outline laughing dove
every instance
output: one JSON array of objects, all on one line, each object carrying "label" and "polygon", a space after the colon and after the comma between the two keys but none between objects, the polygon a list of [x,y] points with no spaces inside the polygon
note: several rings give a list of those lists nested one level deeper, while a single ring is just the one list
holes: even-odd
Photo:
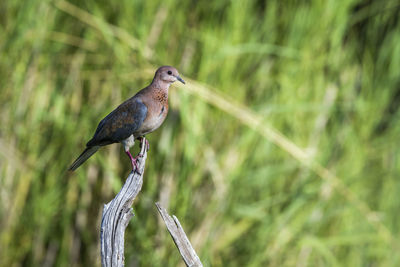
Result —
[{"label": "laughing dove", "polygon": [[136,138],[141,138],[146,134],[154,131],[162,124],[166,117],[168,112],[168,90],[171,84],[177,80],[185,84],[184,80],[180,77],[178,72],[174,67],[168,66],[162,66],[156,72],[151,84],[123,103],[105,117],[98,125],[95,133],[92,139],[86,144],[86,148],[80,156],[73,162],[69,168],[70,171],[74,171],[91,156],[102,146],[120,142],[124,147],[125,153],[129,156],[132,166],[132,170],[136,169],[136,161],[138,156],[133,158],[129,150],[134,144]]}]

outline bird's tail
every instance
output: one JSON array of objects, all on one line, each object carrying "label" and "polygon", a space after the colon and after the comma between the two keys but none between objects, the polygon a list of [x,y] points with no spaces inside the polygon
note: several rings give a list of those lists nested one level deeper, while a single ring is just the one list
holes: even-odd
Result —
[{"label": "bird's tail", "polygon": [[91,147],[87,147],[82,153],[71,165],[68,169],[69,171],[73,171],[75,170],[82,164],[91,156],[101,147],[99,146],[95,146]]}]

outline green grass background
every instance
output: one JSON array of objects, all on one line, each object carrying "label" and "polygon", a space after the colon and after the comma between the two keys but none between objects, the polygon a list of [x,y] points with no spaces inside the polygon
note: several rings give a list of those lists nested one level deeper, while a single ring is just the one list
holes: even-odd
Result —
[{"label": "green grass background", "polygon": [[125,246],[126,266],[182,266],[182,261],[155,208],[154,202],[159,201],[178,217],[205,266],[400,266],[400,150],[400,3],[396,1],[345,0],[309,1],[246,1],[242,0],[196,1],[93,1],[36,0],[24,1],[6,0],[0,2],[0,266],[100,266],[99,245],[99,227],[103,203],[109,202],[119,190],[130,170],[130,163],[119,144],[103,148],[73,174],[65,170],[81,152],[101,119],[120,103],[148,84],[159,65],[176,66],[188,84],[173,86],[170,91],[170,112],[163,126],[148,137],[150,145],[143,188],[133,206],[135,214],[127,229]]}]

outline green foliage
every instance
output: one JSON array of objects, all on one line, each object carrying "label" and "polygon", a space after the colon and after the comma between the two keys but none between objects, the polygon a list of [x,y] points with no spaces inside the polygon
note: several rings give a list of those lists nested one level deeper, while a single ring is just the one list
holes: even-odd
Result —
[{"label": "green foliage", "polygon": [[135,216],[126,231],[126,266],[177,266],[182,261],[157,213],[154,202],[161,200],[180,220],[205,266],[399,266],[400,192],[400,126],[399,122],[400,86],[400,7],[397,1],[330,0],[326,1],[93,1],[34,0],[20,1],[5,0],[0,5],[0,266],[99,266],[99,228],[102,206],[116,194],[129,172],[130,164],[119,145],[103,148],[74,173],[65,172],[68,165],[78,156],[93,133],[99,120],[124,100],[149,83],[156,68],[161,65],[175,65],[187,82],[186,86],[174,85],[170,92],[170,112],[163,126],[148,137],[151,145],[147,162],[143,189],[134,205]]}]

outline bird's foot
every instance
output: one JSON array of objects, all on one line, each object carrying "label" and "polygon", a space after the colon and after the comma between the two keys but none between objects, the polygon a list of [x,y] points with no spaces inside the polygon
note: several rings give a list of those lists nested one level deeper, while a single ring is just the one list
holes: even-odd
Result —
[{"label": "bird's foot", "polygon": [[150,147],[148,140],[143,136],[138,138],[140,141],[141,146],[143,144],[143,140],[145,140],[146,150],[147,151],[149,151]]},{"label": "bird's foot", "polygon": [[141,153],[140,152],[137,156],[132,159],[132,170],[139,174],[139,175],[143,174],[138,171],[139,167],[138,164],[138,160],[139,158],[143,158],[144,156],[145,155]]},{"label": "bird's foot", "polygon": [[136,157],[132,159],[131,164],[132,162],[132,171],[138,173],[136,174],[142,175],[142,174],[139,170],[138,162],[137,162],[139,155],[137,156]]},{"label": "bird's foot", "polygon": [[124,151],[126,152],[126,153],[129,157],[131,161],[132,167],[132,171],[137,173],[137,174],[141,175],[140,171],[139,170],[138,162],[137,162],[138,160],[138,156],[139,158],[140,154],[133,158],[130,152],[129,151],[129,150]]}]

